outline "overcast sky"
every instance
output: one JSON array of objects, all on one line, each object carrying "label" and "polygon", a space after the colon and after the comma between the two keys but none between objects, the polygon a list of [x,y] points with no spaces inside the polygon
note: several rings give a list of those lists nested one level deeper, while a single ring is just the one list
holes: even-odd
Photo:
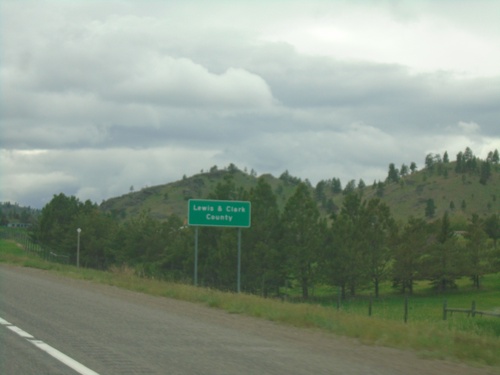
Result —
[{"label": "overcast sky", "polygon": [[367,184],[386,179],[389,163],[423,166],[426,154],[448,152],[452,160],[469,145],[477,157],[485,158],[489,150],[500,149],[500,0],[329,1],[154,1],[86,1],[1,0],[0,5],[0,200],[41,208],[60,192],[97,202],[145,187],[176,181],[216,165],[221,168],[233,163],[240,168],[278,176],[287,169],[291,175],[310,180],[314,186],[320,179],[340,178],[344,186],[350,179],[363,179]]}]

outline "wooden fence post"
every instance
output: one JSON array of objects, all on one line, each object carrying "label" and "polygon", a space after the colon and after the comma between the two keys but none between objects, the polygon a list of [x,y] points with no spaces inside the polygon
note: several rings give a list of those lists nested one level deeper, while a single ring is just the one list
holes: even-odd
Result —
[{"label": "wooden fence post", "polygon": [[405,296],[404,305],[404,323],[407,323],[408,317],[408,296]]},{"label": "wooden fence post", "polygon": [[443,303],[443,320],[447,320],[447,303],[446,298]]},{"label": "wooden fence post", "polygon": [[339,310],[341,306],[341,299],[342,297],[341,292],[341,288],[339,285],[337,293],[337,310]]}]

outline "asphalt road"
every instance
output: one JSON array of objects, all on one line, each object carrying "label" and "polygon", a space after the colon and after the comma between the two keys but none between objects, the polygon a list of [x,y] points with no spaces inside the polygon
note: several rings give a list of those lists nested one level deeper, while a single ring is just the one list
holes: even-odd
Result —
[{"label": "asphalt road", "polygon": [[486,370],[445,362],[419,359],[413,352],[362,345],[351,339],[341,338],[314,331],[292,328],[256,319],[227,313],[190,303],[154,297],[88,282],[63,278],[43,271],[0,265],[0,374],[153,374],[206,375],[321,374],[366,375],[371,374],[392,375],[452,374],[456,375],[489,374]]}]

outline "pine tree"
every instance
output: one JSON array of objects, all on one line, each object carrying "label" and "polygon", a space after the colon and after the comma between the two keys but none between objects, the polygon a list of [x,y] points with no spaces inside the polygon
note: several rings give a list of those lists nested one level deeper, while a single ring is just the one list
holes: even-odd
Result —
[{"label": "pine tree", "polygon": [[500,160],[499,155],[498,149],[495,149],[494,153],[493,151],[492,161],[494,164],[498,164]]},{"label": "pine tree", "polygon": [[[500,215],[497,214],[493,214],[487,218],[484,223],[484,227],[485,231],[489,237],[493,240],[494,247],[496,250],[498,240],[500,237]],[[500,263],[500,258],[499,261]]]},{"label": "pine tree", "polygon": [[412,174],[416,172],[417,168],[417,166],[415,162],[411,162],[410,166],[410,170]]},{"label": "pine tree", "polygon": [[430,231],[429,227],[423,219],[410,217],[407,222],[402,231],[397,245],[394,252],[394,263],[392,269],[392,274],[395,286],[398,286],[404,294],[408,290],[409,294],[413,294],[413,287],[415,282],[420,277],[421,271],[421,258],[428,252]]},{"label": "pine tree", "polygon": [[364,228],[361,239],[366,247],[365,253],[368,264],[368,271],[373,284],[375,297],[378,298],[380,282],[386,278],[389,269],[389,265],[391,258],[391,243],[395,240],[397,229],[396,223],[392,217],[389,208],[386,204],[376,198],[368,201],[363,211],[360,226]]},{"label": "pine tree", "polygon": [[491,176],[491,166],[490,162],[486,161],[485,161],[481,163],[480,180],[479,180],[482,185],[486,185],[486,184],[488,180]]},{"label": "pine tree", "polygon": [[466,272],[471,278],[475,287],[479,290],[480,284],[480,278],[490,270],[490,265],[488,251],[486,244],[487,235],[483,229],[483,225],[478,215],[474,213],[467,228],[467,232],[466,239],[467,237],[466,254]]},{"label": "pine tree", "polygon": [[443,163],[447,164],[448,162],[449,164],[449,158],[448,153],[446,150],[443,156]]},{"label": "pine tree", "polygon": [[463,276],[465,259],[464,256],[465,252],[462,246],[457,240],[452,231],[448,213],[446,212],[441,219],[435,223],[435,239],[430,246],[425,258],[423,258],[421,268],[421,275],[431,281],[438,291],[443,292],[456,286],[455,281],[457,278]]},{"label": "pine tree", "polygon": [[284,248],[280,248],[278,243],[282,233],[280,215],[276,197],[272,191],[271,186],[262,178],[258,178],[256,187],[251,190],[250,195],[250,199],[252,203],[252,227],[250,231],[244,233],[244,246],[242,270],[243,285],[245,290],[252,293],[259,293],[266,297],[273,289],[277,294],[280,285],[283,285],[285,272],[284,267],[286,253]]},{"label": "pine tree", "polygon": [[387,179],[388,182],[398,182],[399,180],[399,170],[395,167],[394,163],[390,163],[389,165],[389,169]]},{"label": "pine tree", "polygon": [[436,207],[433,199],[431,198],[430,197],[427,201],[425,211],[425,215],[427,218],[431,218],[434,217],[436,211]]},{"label": "pine tree", "polygon": [[309,295],[309,288],[314,279],[315,273],[314,267],[317,263],[319,250],[321,245],[320,215],[316,204],[312,198],[309,189],[305,183],[299,183],[294,193],[287,202],[283,214],[283,245],[286,250],[288,272],[296,278],[300,282],[303,298],[307,299]]},{"label": "pine tree", "polygon": [[367,246],[363,239],[364,226],[361,224],[365,206],[359,194],[352,193],[347,195],[344,200],[339,214],[332,217],[333,222],[328,232],[329,236],[328,240],[323,249],[320,265],[323,277],[331,284],[341,287],[342,298],[345,298],[347,289],[353,297],[356,293],[357,288],[368,283],[370,279],[370,275],[367,263],[363,261],[366,257]]}]

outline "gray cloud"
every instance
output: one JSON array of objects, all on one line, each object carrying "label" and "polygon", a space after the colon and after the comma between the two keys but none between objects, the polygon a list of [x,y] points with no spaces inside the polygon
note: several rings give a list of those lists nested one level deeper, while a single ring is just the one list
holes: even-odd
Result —
[{"label": "gray cloud", "polygon": [[[484,24],[471,21],[465,16],[475,3],[464,0],[457,9],[455,2],[383,3],[376,6],[363,2],[292,2],[285,10],[278,4],[200,4],[154,1],[140,4],[127,1],[94,2],[10,1],[2,2],[0,32],[3,53],[0,63],[0,165],[2,176],[0,198],[40,207],[59,191],[97,201],[127,192],[131,184],[138,188],[172,181],[215,165],[224,166],[230,163],[262,173],[281,174],[284,170],[314,183],[321,179],[339,177],[344,181],[362,178],[368,183],[385,177],[389,162],[422,164],[426,153],[448,151],[451,156],[469,145],[480,157],[500,145],[498,122],[500,115],[500,70],[484,75],[463,73],[450,63],[450,56],[467,64],[487,46],[494,48],[500,39],[500,28],[487,14]],[[420,57],[390,60],[401,47],[399,36],[388,41],[384,30],[374,28],[382,22],[406,35],[409,41],[430,43],[428,35],[436,34],[436,45],[428,45],[428,51],[442,50],[448,52],[425,57],[440,69],[430,70]],[[440,44],[448,36],[468,37],[460,55],[454,47],[448,50]],[[433,28],[437,20],[444,20],[443,34]],[[343,34],[352,44],[338,42]],[[493,65],[489,61],[483,68],[489,72]],[[490,57],[500,65],[498,54]],[[423,51],[418,44],[413,52]]]}]

